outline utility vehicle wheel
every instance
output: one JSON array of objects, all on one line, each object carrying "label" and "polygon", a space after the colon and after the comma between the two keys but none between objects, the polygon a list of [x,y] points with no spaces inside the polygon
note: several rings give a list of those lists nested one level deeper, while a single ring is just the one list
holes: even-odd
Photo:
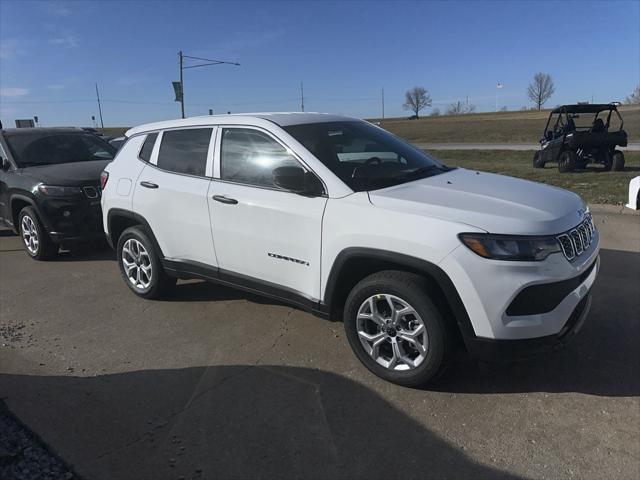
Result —
[{"label": "utility vehicle wheel", "polygon": [[613,153],[612,160],[612,169],[615,171],[623,171],[624,169],[625,164],[625,160],[623,152],[617,150]]},{"label": "utility vehicle wheel", "polygon": [[542,159],[541,153],[542,152],[538,151],[534,153],[533,162],[533,168],[543,168],[545,167],[545,163]]},{"label": "utility vehicle wheel", "polygon": [[599,156],[600,160],[603,165],[603,170],[606,171],[610,171],[612,168],[613,162],[613,158],[611,154],[608,150],[602,150],[599,154]]},{"label": "utility vehicle wheel", "polygon": [[577,155],[575,152],[567,150],[567,151],[562,152],[558,161],[558,169],[560,173],[571,172],[576,168],[577,159]]},{"label": "utility vehicle wheel", "polygon": [[129,288],[137,295],[144,298],[153,299],[162,297],[172,287],[176,284],[176,278],[168,276],[162,267],[160,260],[153,243],[144,231],[139,227],[130,227],[123,232],[118,241],[117,250],[117,258],[122,277]]},{"label": "utility vehicle wheel", "polygon": [[27,254],[32,258],[39,260],[45,260],[50,259],[56,256],[58,252],[58,247],[51,239],[45,230],[33,207],[24,207],[19,214],[19,231],[26,249]]},{"label": "utility vehicle wheel", "polygon": [[384,271],[366,277],[355,286],[347,298],[344,311],[344,321],[347,338],[358,359],[371,371],[380,377],[394,383],[411,387],[424,385],[441,371],[450,350],[450,335],[446,327],[445,320],[430,298],[425,279],[415,274],[397,271]]}]

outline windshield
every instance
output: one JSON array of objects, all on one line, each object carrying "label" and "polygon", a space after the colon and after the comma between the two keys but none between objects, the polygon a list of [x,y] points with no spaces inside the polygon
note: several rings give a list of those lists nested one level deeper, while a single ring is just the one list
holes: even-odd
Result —
[{"label": "windshield", "polygon": [[397,137],[381,129],[365,122],[355,121],[291,125],[283,128],[312,153],[326,166],[354,191],[373,190],[411,181],[451,170],[436,159],[404,142]]},{"label": "windshield", "polygon": [[5,138],[18,168],[98,160],[112,160],[116,152],[116,149],[95,135],[85,132],[39,132],[36,128],[33,132],[5,133]]}]

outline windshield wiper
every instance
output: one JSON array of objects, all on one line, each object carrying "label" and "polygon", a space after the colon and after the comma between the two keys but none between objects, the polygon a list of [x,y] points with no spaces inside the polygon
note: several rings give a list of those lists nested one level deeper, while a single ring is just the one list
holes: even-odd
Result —
[{"label": "windshield wiper", "polygon": [[403,178],[407,179],[418,178],[429,176],[431,176],[427,174],[436,174],[450,170],[447,167],[434,165],[424,166],[412,171],[405,174]]}]

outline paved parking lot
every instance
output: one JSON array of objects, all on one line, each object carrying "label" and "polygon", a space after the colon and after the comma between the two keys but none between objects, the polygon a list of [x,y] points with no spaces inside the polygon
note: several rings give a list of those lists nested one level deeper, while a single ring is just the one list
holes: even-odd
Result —
[{"label": "paved parking lot", "polygon": [[174,295],[165,301],[146,301],[136,298],[121,280],[111,251],[65,253],[56,262],[38,263],[26,258],[18,238],[0,231],[0,395],[12,411],[85,479],[272,478],[640,478],[640,313],[640,215],[596,215],[603,234],[602,269],[594,290],[593,310],[582,332],[564,352],[523,363],[503,365],[474,364],[461,358],[439,383],[421,391],[398,387],[378,379],[361,366],[349,349],[342,326],[258,297],[196,281],[179,283]]}]

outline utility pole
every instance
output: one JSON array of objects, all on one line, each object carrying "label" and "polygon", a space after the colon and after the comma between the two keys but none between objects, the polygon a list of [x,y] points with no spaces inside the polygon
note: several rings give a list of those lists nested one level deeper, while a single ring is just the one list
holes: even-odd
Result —
[{"label": "utility pole", "polygon": [[183,70],[183,52],[179,50],[179,59],[180,77],[180,81],[181,93],[180,97],[181,107],[181,118],[185,119],[184,100],[184,93]]},{"label": "utility pole", "polygon": [[382,88],[381,92],[381,96],[382,114],[382,119],[386,118],[385,117],[385,112],[384,95],[384,88]]},{"label": "utility pole", "polygon": [[104,128],[103,118],[102,116],[100,100],[97,82],[96,81],[95,85],[97,100],[99,112],[100,120],[101,124],[101,128]]},{"label": "utility pole", "polygon": [[[236,66],[240,66],[240,64],[236,62],[223,61],[186,55],[181,51],[178,52],[179,58],[180,79],[179,83],[180,89],[179,99],[181,104],[181,114],[182,118],[185,118],[184,96],[184,89],[183,70],[185,69],[224,64],[227,64]],[[184,66],[185,60],[183,59],[190,59],[205,62],[192,65]],[[174,89],[177,89],[177,82],[173,82],[174,86]],[[178,101],[178,96],[176,91],[176,101]]]},{"label": "utility pole", "polygon": [[300,85],[301,97],[301,111],[304,112],[304,95],[303,84],[301,81]]}]

